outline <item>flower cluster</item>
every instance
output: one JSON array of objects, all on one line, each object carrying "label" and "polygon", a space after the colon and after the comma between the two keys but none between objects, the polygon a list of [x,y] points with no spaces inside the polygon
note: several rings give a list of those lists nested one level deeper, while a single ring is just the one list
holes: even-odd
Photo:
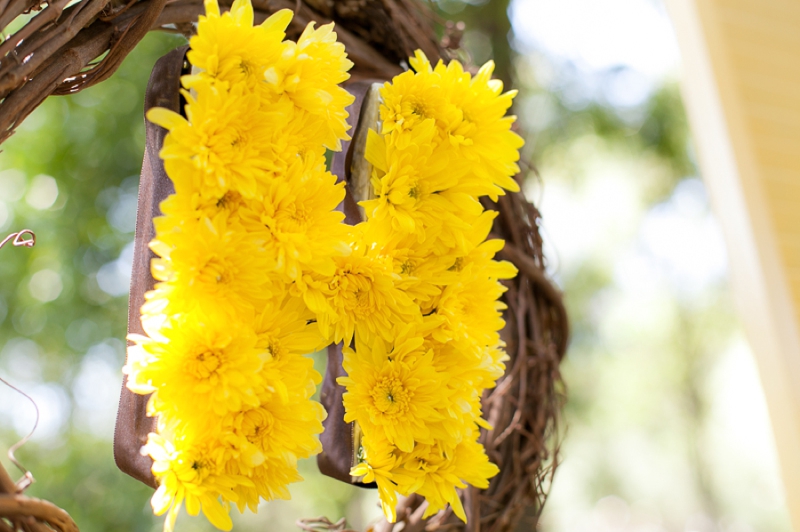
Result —
[{"label": "flower cluster", "polygon": [[399,75],[381,89],[381,132],[369,131],[365,156],[373,167],[371,180],[375,198],[361,202],[367,220],[355,228],[350,256],[336,258],[337,271],[328,281],[305,292],[319,294],[307,303],[318,314],[321,331],[331,340],[355,345],[344,349],[344,366],[349,376],[338,379],[345,388],[345,420],[357,423],[363,434],[353,475],[377,484],[385,516],[393,523],[398,493],[406,496],[416,493],[428,499],[426,517],[450,505],[461,520],[467,519],[456,490],[469,484],[483,489],[498,471],[478,441],[480,427],[491,428],[481,414],[482,391],[493,386],[504,370],[505,352],[498,332],[504,325],[500,297],[505,290],[500,280],[515,277],[516,270],[511,263],[493,260],[503,245],[502,240],[487,240],[496,212],[483,210],[478,197],[499,195],[520,189],[513,177],[523,140],[510,129],[515,117],[505,116],[515,92],[502,93],[502,82],[491,79],[493,64],[488,62],[474,77],[456,61],[433,67],[420,51],[410,61],[414,70]]},{"label": "flower cluster", "polygon": [[147,294],[141,317],[146,336],[132,335],[126,368],[130,390],[149,395],[148,415],[157,416],[157,433],[151,434],[142,451],[154,459],[153,472],[160,484],[151,502],[156,514],[168,513],[165,529],[170,531],[183,504],[191,516],[202,512],[218,529],[231,530],[230,504],[255,511],[260,499],[288,498],[287,484],[298,481],[297,460],[319,452],[324,409],[311,398],[321,378],[306,355],[326,343],[296,283],[308,275],[333,275],[348,247],[348,229],[335,209],[344,197],[344,189],[325,168],[325,148],[338,149],[348,130],[345,107],[354,99],[338,85],[348,77],[349,61],[330,24],[316,29],[311,22],[296,43],[284,39],[292,11],[281,10],[256,27],[250,0],[236,0],[230,11],[221,15],[217,0],[205,0],[206,16],[201,16],[188,53],[193,73],[182,78],[185,116],[160,108],[151,109],[147,119],[169,130],[160,154],[176,192],[161,203],[162,216],[154,220],[156,235],[150,246],[158,257],[151,262],[156,288]]}]

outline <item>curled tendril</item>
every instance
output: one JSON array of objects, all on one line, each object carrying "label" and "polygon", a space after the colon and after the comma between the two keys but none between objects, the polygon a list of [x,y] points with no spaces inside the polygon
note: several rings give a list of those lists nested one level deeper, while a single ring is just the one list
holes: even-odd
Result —
[{"label": "curled tendril", "polygon": [[0,249],[11,240],[14,247],[33,247],[35,244],[35,235],[33,231],[28,229],[24,229],[18,232],[9,234],[7,237],[0,242]]},{"label": "curled tendril", "polygon": [[[35,431],[38,425],[40,417],[40,413],[36,402],[28,395],[18,388],[14,386],[0,376],[0,381],[29,400],[35,409],[36,415],[33,427],[27,435],[11,447],[8,452],[8,456],[11,462],[23,472],[23,477],[15,483],[18,494],[22,492],[35,481],[33,475],[15,458],[15,452],[28,441]],[[9,234],[0,244],[0,249],[11,240],[13,246],[18,247],[33,247],[35,244],[35,235],[33,231],[28,229],[24,229],[18,232]]]},{"label": "curled tendril", "polygon": [[40,412],[36,403],[33,398],[1,377],[0,381],[7,386],[20,394],[30,401],[34,408],[36,414],[34,424],[31,430],[26,436],[10,447],[7,454],[11,462],[19,469],[23,472],[23,476],[20,480],[16,482],[16,488],[18,493],[22,492],[30,486],[35,480],[31,472],[20,463],[15,456],[15,452],[26,443],[32,436],[38,426],[40,418]]}]

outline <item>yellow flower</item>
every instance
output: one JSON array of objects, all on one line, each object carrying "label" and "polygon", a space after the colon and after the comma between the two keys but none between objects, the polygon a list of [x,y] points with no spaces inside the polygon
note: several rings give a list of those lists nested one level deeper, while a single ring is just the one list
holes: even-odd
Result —
[{"label": "yellow flower", "polygon": [[418,308],[409,297],[395,286],[396,276],[393,272],[391,257],[379,254],[377,249],[364,243],[354,243],[351,255],[334,257],[336,268],[332,276],[304,276],[297,285],[308,307],[316,313],[320,330],[324,336],[334,342],[343,341],[349,345],[355,333],[364,340],[375,337],[391,341],[395,325],[421,321],[421,316]]},{"label": "yellow flower", "polygon": [[312,396],[321,380],[321,375],[314,369],[312,360],[305,356],[324,347],[326,343],[313,319],[313,315],[307,308],[301,298],[288,294],[284,299],[274,299],[265,307],[255,323],[255,331],[258,338],[257,347],[265,353],[265,362],[261,373],[265,381],[265,386],[284,402],[307,400]]},{"label": "yellow flower", "polygon": [[471,432],[476,424],[487,429],[492,428],[482,417],[481,397],[484,389],[494,387],[497,379],[503,375],[505,369],[502,349],[499,345],[491,348],[478,346],[474,342],[454,340],[443,343],[427,337],[425,347],[434,351],[434,366],[437,371],[448,376],[447,384],[451,399],[449,405],[443,405],[443,414],[445,419],[442,423],[443,435],[438,436],[454,445],[460,442],[466,434]]},{"label": "yellow flower", "polygon": [[491,259],[505,246],[505,241],[498,239],[486,240],[492,227],[492,224],[498,213],[494,211],[485,211],[477,218],[472,226],[473,230],[467,235],[469,239],[466,254],[455,256],[455,261],[451,263],[450,270],[462,278],[467,278],[474,275],[488,277],[492,279],[510,279],[516,276],[517,270],[513,264],[507,261],[496,261]]},{"label": "yellow flower", "polygon": [[201,511],[216,528],[223,530],[232,530],[232,525],[227,504],[220,501],[220,496],[233,502],[237,498],[232,489],[237,483],[250,483],[247,478],[228,475],[224,469],[224,455],[219,450],[219,443],[211,433],[192,438],[169,438],[159,434],[151,433],[142,451],[154,459],[152,470],[159,482],[159,487],[153,495],[151,502],[155,515],[161,515],[168,512],[164,530],[170,532],[174,529],[174,523],[184,502],[189,515],[196,515]]},{"label": "yellow flower", "polygon": [[237,504],[242,511],[248,505],[255,513],[260,498],[267,500],[278,498],[289,499],[288,484],[302,480],[297,471],[297,459],[317,454],[322,449],[317,436],[323,429],[321,421],[325,418],[324,410],[319,403],[309,400],[296,400],[285,403],[274,400],[268,400],[257,407],[237,413],[232,420],[235,447],[240,450],[242,459],[229,462],[229,472],[244,475],[253,480],[253,486],[239,485],[233,490],[240,496]]},{"label": "yellow flower", "polygon": [[433,148],[435,127],[433,120],[427,120],[404,136],[409,138],[402,149],[392,141],[393,137],[382,136],[370,130],[367,141],[366,158],[373,165],[372,184],[377,199],[361,202],[371,223],[383,228],[386,233],[414,233],[421,244],[430,239],[440,241],[446,247],[462,245],[464,236],[471,229],[468,221],[482,213],[482,207],[476,198],[454,190],[460,179],[466,172],[453,165],[447,154]]},{"label": "yellow flower", "polygon": [[434,251],[441,251],[438,246],[420,245],[414,234],[386,241],[376,236],[370,236],[377,242],[385,242],[382,252],[392,258],[393,271],[400,278],[394,283],[397,287],[411,297],[423,315],[428,315],[433,310],[433,306],[444,285],[448,284],[458,279],[450,269],[454,260],[451,254],[436,255]]},{"label": "yellow flower", "polygon": [[166,245],[169,250],[182,244],[185,237],[184,233],[193,231],[199,221],[204,218],[213,219],[222,214],[229,224],[236,225],[241,222],[240,211],[249,203],[237,191],[229,191],[219,197],[207,197],[195,192],[180,190],[164,199],[159,206],[163,215],[153,218],[153,223],[155,227],[158,241]]},{"label": "yellow flower", "polygon": [[305,270],[331,276],[335,267],[333,257],[336,253],[347,253],[347,228],[342,222],[344,215],[335,209],[345,196],[343,183],[336,184],[336,177],[324,170],[324,159],[316,154],[309,154],[304,158],[294,158],[283,177],[272,180],[265,192],[264,199],[242,213],[244,226],[275,261],[274,270],[286,276],[289,281],[296,280]]},{"label": "yellow flower", "polygon": [[306,458],[322,450],[316,436],[322,432],[322,421],[325,417],[323,408],[317,401],[299,401],[294,404],[269,401],[256,408],[238,413],[234,420],[234,431],[266,456],[277,457],[284,457],[286,453],[291,453],[297,458]]},{"label": "yellow flower", "polygon": [[503,92],[503,82],[491,78],[495,63],[490,61],[483,65],[475,77],[466,72],[458,61],[451,61],[446,67],[441,60],[433,70],[424,54],[418,50],[410,61],[412,67],[424,76],[439,76],[445,92],[444,97],[459,111],[448,120],[440,120],[440,126],[449,139],[449,146],[454,148],[459,157],[467,161],[475,177],[473,184],[479,195],[488,195],[496,200],[498,195],[505,194],[503,189],[518,192],[519,186],[512,176],[519,172],[519,150],[524,144],[524,140],[510,129],[516,117],[505,115],[518,91]]},{"label": "yellow flower", "polygon": [[204,426],[215,421],[208,418],[209,414],[223,415],[260,404],[257,393],[262,382],[258,374],[263,364],[261,353],[256,347],[256,336],[252,330],[219,314],[201,313],[197,311],[176,316],[169,320],[154,338],[131,336],[138,346],[130,349],[125,371],[129,376],[128,387],[138,393],[156,392],[151,399],[150,412],[175,416],[183,423]]},{"label": "yellow flower", "polygon": [[362,477],[361,481],[365,483],[376,482],[382,509],[387,520],[391,523],[396,522],[396,508],[397,502],[396,486],[392,481],[392,471],[398,462],[395,453],[396,447],[390,444],[383,433],[378,431],[372,434],[365,434],[362,439],[362,447],[359,452],[358,463],[354,465],[350,472],[351,476]]},{"label": "yellow flower", "polygon": [[482,346],[496,346],[500,341],[499,332],[505,324],[501,312],[507,306],[498,299],[507,289],[496,280],[476,274],[476,276],[445,286],[435,305],[435,313],[445,320],[442,329],[433,333],[434,337],[444,342],[452,338],[471,340]]},{"label": "yellow flower", "polygon": [[253,8],[249,0],[235,0],[229,11],[221,15],[217,0],[205,0],[206,15],[199,17],[197,34],[190,39],[190,49],[187,56],[192,65],[203,70],[197,75],[183,77],[184,85],[193,86],[199,81],[211,80],[225,89],[234,86],[244,86],[252,91],[263,82],[263,76],[267,66],[276,62],[280,57],[285,30],[292,18],[292,12],[287,9],[280,10],[265,20],[261,25],[253,27]]},{"label": "yellow flower", "polygon": [[151,244],[151,248],[162,258],[153,260],[151,266],[153,277],[160,282],[156,287],[156,296],[169,301],[167,308],[142,308],[145,314],[165,311],[174,312],[188,310],[198,306],[202,309],[224,310],[232,314],[252,314],[255,305],[262,304],[270,296],[270,280],[264,273],[274,268],[267,253],[259,248],[254,240],[241,230],[241,226],[229,223],[224,211],[213,219],[205,218],[196,223],[188,225],[180,234],[180,245],[170,246],[156,238]]},{"label": "yellow flower", "polygon": [[499,472],[498,467],[489,462],[482,445],[476,442],[478,434],[476,430],[474,436],[451,448],[440,444],[430,445],[418,444],[411,453],[405,453],[399,457],[400,464],[391,473],[400,493],[405,494],[417,493],[427,500],[428,506],[422,518],[431,516],[450,504],[454,512],[462,521],[466,522],[466,514],[455,488],[465,488],[467,483],[481,489],[488,487],[488,480]]},{"label": "yellow flower", "polygon": [[350,139],[346,132],[349,128],[346,122],[348,115],[345,108],[354,101],[354,97],[338,85],[349,78],[348,70],[352,67],[353,63],[347,59],[344,46],[336,41],[336,34],[333,30],[334,23],[326,24],[315,30],[313,21],[308,24],[296,43],[289,41],[284,42],[280,60],[275,65],[268,68],[264,75],[266,89],[277,97],[284,96],[317,120],[321,128],[320,142],[326,147],[337,151],[341,149],[341,140]]},{"label": "yellow flower", "polygon": [[289,356],[310,354],[322,348],[326,345],[314,320],[314,315],[308,309],[301,298],[289,294],[285,294],[269,301],[263,308],[254,325],[256,334],[258,338],[257,346],[267,352],[272,359],[283,359]]},{"label": "yellow flower", "polygon": [[380,113],[382,124],[382,134],[389,134],[395,131],[399,133],[409,131],[428,120],[434,120],[437,125],[449,123],[455,121],[459,118],[457,108],[447,99],[447,91],[439,74],[433,72],[429,69],[421,69],[416,72],[410,70],[396,76],[390,82],[386,82],[380,91],[382,102]]},{"label": "yellow flower", "polygon": [[[290,454],[283,458],[271,457],[266,457],[260,465],[247,468],[249,484],[239,484],[232,489],[237,499],[233,499],[241,512],[246,507],[255,513],[258,509],[261,500],[290,499],[291,495],[287,485],[304,480],[298,472],[297,463]],[[239,467],[242,463],[235,461],[231,461],[226,471],[227,475],[240,475],[242,471]]]},{"label": "yellow flower", "polygon": [[275,168],[271,176],[280,178],[284,175],[289,164],[298,155],[302,158],[307,154],[312,153],[320,157],[325,157],[325,147],[322,140],[325,136],[327,126],[324,121],[300,108],[287,98],[281,98],[269,105],[268,109],[274,127],[273,136],[270,141],[268,157],[274,160]]},{"label": "yellow flower", "polygon": [[343,365],[348,376],[336,380],[348,390],[344,393],[345,422],[358,421],[366,434],[373,434],[376,429],[382,431],[390,443],[405,451],[412,451],[416,442],[434,443],[431,437],[431,425],[443,419],[437,409],[447,406],[449,399],[446,389],[446,378],[435,371],[433,364],[433,352],[419,350],[424,340],[420,337],[405,338],[401,335],[402,343],[395,344],[390,351],[384,341],[376,339],[367,344],[356,336],[356,351],[345,346]]},{"label": "yellow flower", "polygon": [[193,176],[200,181],[194,184],[194,189],[207,196],[220,197],[230,190],[235,190],[247,198],[259,197],[259,183],[265,173],[275,170],[273,159],[268,157],[270,142],[275,130],[275,117],[259,110],[259,101],[256,95],[243,92],[241,85],[234,86],[229,93],[207,82],[199,82],[192,87],[196,92],[196,97],[184,90],[183,94],[187,101],[185,108],[186,118],[172,111],[162,108],[152,108],[147,114],[148,120],[169,130],[162,149],[159,155],[166,160],[178,158],[190,161],[198,171]]}]

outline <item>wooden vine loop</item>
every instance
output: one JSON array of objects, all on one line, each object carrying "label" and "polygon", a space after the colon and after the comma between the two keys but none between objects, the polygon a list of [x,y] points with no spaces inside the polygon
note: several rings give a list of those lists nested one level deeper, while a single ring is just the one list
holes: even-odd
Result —
[{"label": "wooden vine loop", "polygon": [[[493,235],[508,242],[500,257],[515,263],[520,275],[507,283],[504,337],[508,353],[507,372],[484,398],[484,414],[494,430],[481,435],[490,458],[502,469],[486,490],[468,489],[462,495],[470,524],[464,525],[449,511],[423,521],[424,499],[414,495],[399,503],[397,524],[381,523],[372,528],[377,532],[458,531],[511,532],[524,517],[535,520],[541,510],[558,460],[558,423],[565,393],[558,366],[566,352],[569,330],[561,293],[548,279],[539,231],[540,213],[519,193],[505,195],[495,204],[487,201],[487,208],[498,210]],[[191,35],[194,21],[204,12],[203,0],[80,0],[69,6],[69,0],[0,0],[0,30],[4,31],[21,17],[33,14],[22,27],[0,43],[0,143],[13,134],[16,127],[49,95],[74,93],[109,78],[148,30],[161,30]],[[336,31],[354,65],[351,80],[391,80],[415,49],[422,49],[431,60],[445,55],[445,48],[458,48],[464,25],[450,24],[441,43],[435,36],[428,7],[421,0],[253,0],[257,22],[284,7],[296,12],[287,36],[296,39],[309,21],[336,22]],[[56,530],[77,530],[63,512],[45,502],[6,492],[0,496],[0,532],[23,530],[46,530],[45,525],[18,525],[22,510],[28,512],[26,519],[41,520]],[[301,523],[305,530],[343,530],[346,524],[318,519]]]},{"label": "wooden vine loop", "polygon": [[[78,528],[67,512],[47,501],[25,496],[20,493],[4,493],[0,492],[0,532],[50,532],[54,530],[60,532],[79,532]],[[0,464],[0,476],[6,473]]]}]

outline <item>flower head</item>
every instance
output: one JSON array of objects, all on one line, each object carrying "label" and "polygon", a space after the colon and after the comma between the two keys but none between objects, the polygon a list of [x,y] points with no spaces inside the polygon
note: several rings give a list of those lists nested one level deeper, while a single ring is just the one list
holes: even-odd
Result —
[{"label": "flower head", "polygon": [[257,246],[256,241],[245,233],[235,224],[231,224],[223,212],[213,219],[203,218],[195,223],[186,225],[186,230],[180,233],[180,245],[170,245],[159,240],[159,234],[150,246],[162,258],[153,260],[151,267],[153,277],[160,282],[156,287],[156,297],[168,302],[167,307],[145,308],[143,313],[162,312],[170,308],[172,312],[190,310],[195,307],[245,314],[253,312],[254,306],[269,296],[270,279],[263,273],[274,268],[272,258]]},{"label": "flower head", "polygon": [[201,70],[197,75],[184,77],[184,84],[191,87],[200,81],[209,80],[224,88],[243,86],[253,92],[263,81],[264,70],[280,58],[285,30],[292,18],[292,12],[287,9],[280,10],[268,18],[259,26],[253,26],[254,11],[251,2],[244,0],[235,0],[229,12],[221,14],[217,0],[205,0],[206,14],[199,17],[197,32],[190,40],[190,49],[187,56],[193,66]]},{"label": "flower head", "polygon": [[188,514],[197,515],[200,509],[213,525],[222,530],[232,530],[232,524],[225,501],[234,501],[238,499],[232,489],[238,482],[248,482],[246,478],[237,478],[226,474],[224,466],[224,455],[219,452],[219,442],[211,433],[196,437],[170,437],[152,432],[141,452],[152,457],[154,461],[152,471],[160,484],[150,502],[156,515],[168,514],[165,528],[166,532],[172,532],[179,511],[185,502]]},{"label": "flower head", "polygon": [[134,391],[156,391],[151,400],[151,412],[177,419],[184,423],[202,426],[206,424],[209,412],[219,415],[237,411],[246,406],[256,406],[259,402],[257,393],[262,381],[256,376],[263,363],[261,353],[256,347],[256,337],[251,328],[228,321],[223,315],[212,315],[196,311],[177,316],[166,322],[155,338],[134,336],[137,346],[131,349],[126,370],[129,376],[129,387]]},{"label": "flower head", "polygon": [[348,114],[344,109],[354,101],[354,97],[338,85],[349,78],[348,70],[352,67],[353,63],[347,59],[344,46],[336,41],[336,34],[333,30],[334,23],[327,24],[315,29],[314,22],[310,22],[296,43],[289,41],[284,42],[280,60],[265,71],[264,76],[266,90],[276,97],[286,97],[296,106],[315,118],[322,128],[322,144],[337,151],[341,149],[341,140],[349,139],[346,133],[349,127],[346,121]]},{"label": "flower head", "polygon": [[445,386],[446,380],[443,374],[436,372],[433,365],[433,353],[421,351],[423,338],[409,338],[389,351],[385,342],[379,339],[368,344],[361,342],[357,337],[355,350],[345,347],[343,365],[349,376],[336,380],[348,390],[344,395],[345,421],[358,421],[368,434],[378,429],[385,434],[388,442],[409,453],[417,442],[432,443],[430,426],[443,418],[437,409],[447,405],[449,399]]},{"label": "flower head", "polygon": [[208,82],[204,81],[193,86],[196,96],[184,90],[187,104],[185,108],[186,118],[172,111],[162,108],[154,108],[147,112],[147,119],[169,130],[160,155],[165,160],[176,158],[191,162],[197,171],[190,176],[198,180],[192,185],[194,189],[207,196],[220,197],[230,190],[235,190],[247,198],[255,198],[259,195],[258,184],[262,174],[275,170],[275,165],[268,149],[275,130],[276,116],[259,111],[259,101],[256,95],[246,93],[239,84],[231,88],[231,94]]},{"label": "flower head", "polygon": [[394,285],[396,280],[390,257],[382,255],[372,246],[360,242],[354,244],[350,255],[334,257],[335,269],[331,276],[305,276],[299,286],[307,305],[317,314],[318,324],[323,335],[335,342],[343,341],[350,343],[355,333],[364,340],[375,337],[391,341],[396,324],[421,321],[421,315],[411,299]]},{"label": "flower head", "polygon": [[330,275],[335,270],[333,255],[349,252],[346,241],[348,229],[342,222],[344,215],[334,209],[344,198],[343,183],[337,184],[335,177],[324,169],[324,159],[316,154],[309,154],[303,158],[296,157],[290,163],[284,175],[269,182],[262,200],[243,212],[244,224],[250,234],[259,240],[264,249],[275,261],[274,270],[290,281],[297,279],[306,271]]}]

